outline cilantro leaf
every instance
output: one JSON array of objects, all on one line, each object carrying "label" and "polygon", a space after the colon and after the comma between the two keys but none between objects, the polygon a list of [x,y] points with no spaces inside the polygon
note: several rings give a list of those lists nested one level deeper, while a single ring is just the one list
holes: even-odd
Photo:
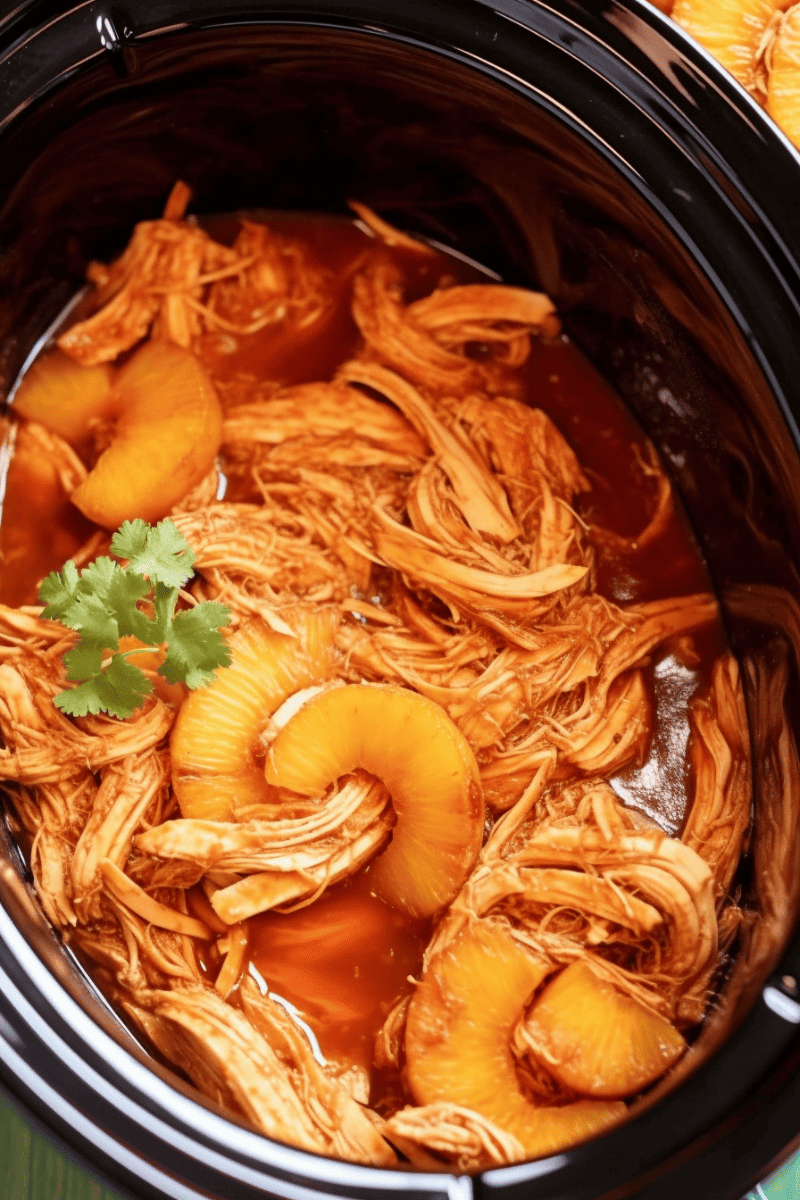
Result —
[{"label": "cilantro leaf", "polygon": [[105,672],[101,670],[83,683],[56,696],[53,701],[59,709],[68,715],[77,716],[96,715],[102,711],[119,718],[127,718],[153,690],[153,684],[140,669],[131,664],[120,654],[114,654]]},{"label": "cilantro leaf", "polygon": [[118,556],[129,560],[129,568],[148,578],[152,583],[161,583],[171,588],[180,588],[192,576],[195,557],[184,537],[169,519],[162,520],[154,529],[138,518],[136,521],[126,521],[112,539],[111,551]]},{"label": "cilantro leaf", "polygon": [[77,717],[91,714],[96,715],[103,711],[102,700],[97,691],[94,680],[90,680],[56,695],[53,702],[65,714]]},{"label": "cilantro leaf", "polygon": [[110,545],[112,553],[121,558],[126,558],[132,562],[145,553],[148,534],[152,528],[143,520],[138,518],[132,521],[127,519],[115,533],[112,538]]},{"label": "cilantro leaf", "polygon": [[102,668],[102,663],[106,653],[106,647],[100,644],[82,638],[78,644],[64,654],[64,662],[66,669],[67,679],[74,681],[85,681],[99,674]]},{"label": "cilantro leaf", "polygon": [[118,568],[110,583],[105,600],[106,611],[116,620],[120,636],[133,635],[146,642],[151,642],[154,627],[152,621],[137,608],[137,602],[147,597],[150,590],[147,582],[142,576]]},{"label": "cilantro leaf", "polygon": [[93,595],[100,599],[105,599],[115,573],[121,573],[121,567],[110,558],[106,556],[100,556],[81,572],[80,577],[76,590],[76,596],[87,595]]},{"label": "cilantro leaf", "polygon": [[67,625],[95,643],[114,649],[118,648],[119,638],[119,627],[114,615],[108,612],[102,597],[91,594],[79,594],[61,619]]},{"label": "cilantro leaf", "polygon": [[104,712],[123,719],[130,715],[154,689],[146,674],[127,659],[138,651],[119,652],[119,639],[132,634],[144,648],[166,648],[166,658],[159,672],[170,682],[184,682],[191,688],[205,686],[214,678],[215,668],[231,663],[230,651],[218,629],[229,622],[229,608],[214,602],[204,602],[185,612],[174,614],[180,589],[192,574],[195,557],[184,538],[168,518],[152,528],[142,520],[126,521],[111,541],[111,553],[128,560],[124,567],[105,555],[79,573],[73,561],[67,562],[60,573],[53,571],[41,585],[40,598],[45,607],[42,616],[58,621],[81,634],[77,643],[63,655],[67,678],[78,685],[55,696],[54,703],[64,712],[75,717]]},{"label": "cilantro leaf", "polygon": [[46,606],[41,615],[46,618],[63,621],[64,616],[73,603],[79,580],[77,568],[72,560],[68,560],[64,565],[62,572],[51,572],[42,582],[39,595],[41,600]]},{"label": "cilantro leaf", "polygon": [[93,640],[116,650],[120,636],[133,635],[150,642],[153,624],[147,616],[138,610],[137,601],[147,596],[150,590],[147,581],[137,574],[127,572],[109,558],[103,557],[98,559],[82,572],[70,604],[60,603],[58,620]]},{"label": "cilantro leaf", "polygon": [[178,588],[169,588],[157,582],[153,590],[154,626],[155,635],[158,641],[165,641],[174,618],[178,592]]},{"label": "cilantro leaf", "polygon": [[183,680],[191,688],[206,686],[213,680],[216,667],[229,665],[231,660],[230,649],[217,630],[228,623],[230,611],[225,605],[209,601],[177,614],[174,618],[167,637],[167,657],[158,672],[171,683]]}]

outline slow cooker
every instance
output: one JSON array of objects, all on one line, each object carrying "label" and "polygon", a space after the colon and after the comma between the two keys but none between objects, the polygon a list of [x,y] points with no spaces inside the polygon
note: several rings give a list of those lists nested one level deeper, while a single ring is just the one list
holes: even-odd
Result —
[{"label": "slow cooker", "polygon": [[0,13],[0,392],[5,395],[34,346],[82,285],[86,263],[119,252],[134,221],[155,216],[176,177],[188,181],[201,214],[253,207],[342,213],[355,196],[401,227],[453,248],[512,282],[541,287],[556,298],[568,331],[627,402],[658,446],[706,557],[746,683],[755,770],[753,835],[738,880],[747,917],[733,967],[690,1058],[626,1125],[568,1152],[472,1177],[372,1169],[320,1158],[270,1141],[217,1110],[147,1052],[103,1000],[38,909],[24,862],[4,829],[0,870],[0,1078],[6,1091],[36,1123],[120,1192],[142,1198],[344,1197],[365,1200],[399,1197],[570,1200],[630,1197],[734,1200],[800,1144],[800,789],[798,671],[800,660],[800,215],[800,158],[753,102],[660,12],[636,0],[122,0],[118,3],[24,0]]}]

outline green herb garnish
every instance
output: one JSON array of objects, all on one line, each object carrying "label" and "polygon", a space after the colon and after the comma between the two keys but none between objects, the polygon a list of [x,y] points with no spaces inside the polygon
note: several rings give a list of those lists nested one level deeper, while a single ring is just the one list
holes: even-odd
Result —
[{"label": "green herb garnish", "polygon": [[[181,612],[175,612],[179,591],[192,575],[195,557],[184,537],[168,518],[153,527],[139,519],[124,522],[111,540],[111,553],[128,562],[125,567],[108,557],[100,557],[79,574],[74,562],[68,561],[61,572],[52,572],[42,583],[39,596],[45,606],[42,615],[80,633],[80,641],[63,656],[68,679],[79,684],[53,698],[57,707],[72,717],[105,712],[122,719],[131,715],[154,689],[151,680],[130,660],[145,650],[162,649],[167,656],[157,672],[170,683],[183,682],[191,689],[209,685],[217,667],[230,665],[230,650],[218,630],[230,622],[230,609],[211,600]],[[133,635],[144,647],[120,652],[119,639]]]}]

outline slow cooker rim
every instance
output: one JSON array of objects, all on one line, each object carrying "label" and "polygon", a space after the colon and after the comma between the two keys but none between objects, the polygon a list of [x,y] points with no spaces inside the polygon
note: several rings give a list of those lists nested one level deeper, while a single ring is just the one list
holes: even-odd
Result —
[{"label": "slow cooker rim", "polygon": [[[782,975],[787,974],[796,968],[796,964],[800,963],[800,938],[798,938],[790,951],[784,959],[785,970],[780,966],[770,986],[780,987],[780,980]],[[665,29],[665,20],[655,10],[648,12],[643,5],[636,7],[641,9],[640,14],[640,19],[646,24],[647,20],[654,21],[659,31],[659,34],[669,34],[673,39],[678,36],[673,29]],[[730,100],[731,96],[741,103],[744,93],[740,97],[731,83],[726,79],[721,79],[717,76],[714,80],[714,85]],[[791,244],[793,239],[800,247],[800,239],[794,238],[794,231],[788,230],[786,238],[776,238],[774,244],[770,248],[772,254],[774,254],[777,248],[785,248],[788,246],[791,252]],[[507,3],[502,6],[504,11],[514,11],[514,19],[517,19],[520,13],[525,14],[529,12],[531,6],[527,3],[523,4]],[[596,1143],[592,1143],[586,1146],[578,1148],[576,1151],[569,1152],[573,1157],[576,1162],[580,1157],[588,1162],[593,1157],[592,1152],[592,1147]],[[762,133],[766,136],[769,143],[770,137],[775,142],[775,134],[773,129],[767,123],[760,110],[756,110],[756,114],[760,114],[758,120],[762,121],[763,125]],[[502,1173],[494,1172],[486,1176],[486,1182],[490,1187],[503,1186]],[[530,1165],[529,1178],[532,1179],[537,1176],[541,1177],[547,1164],[547,1159],[543,1163]],[[31,11],[35,8],[42,10],[50,6],[37,0],[33,0],[30,4],[23,6],[27,13]],[[752,122],[755,118],[754,113],[749,109],[752,104],[748,99],[746,108],[747,112],[747,119]],[[100,9],[98,5],[91,5],[78,6],[82,9],[88,9],[98,13],[100,16]],[[794,1040],[790,1039],[792,1047],[792,1053],[794,1058],[794,1051],[800,1047],[800,1043],[796,1035]],[[575,9],[575,5],[569,3],[568,0],[563,0],[560,6],[563,9]],[[414,1176],[402,1175],[404,1184],[407,1184],[409,1179],[421,1179],[421,1176]],[[684,39],[678,38],[680,45],[681,51],[687,51],[687,46]],[[351,1168],[349,1164],[344,1164],[347,1170],[368,1171],[372,1169],[366,1168]],[[793,269],[795,277],[797,277],[797,267],[798,257],[793,255],[794,259]],[[795,444],[798,445],[798,439],[796,427],[792,430],[794,436]],[[486,8],[489,6],[482,0],[474,0],[482,7]],[[319,8],[320,4],[309,4],[302,7],[315,8]],[[277,24],[277,17],[274,21],[271,15],[269,18],[271,24]],[[314,1160],[324,1163],[329,1163],[333,1160]],[[13,1043],[8,1041],[9,1050],[13,1050]],[[688,49],[695,53],[695,47],[688,46]],[[300,1154],[302,1152],[291,1151],[291,1155]],[[342,7],[335,5],[328,5],[329,9],[335,7]],[[3,35],[3,28],[0,24],[0,35]],[[775,228],[771,219],[769,223],[772,228]],[[514,1172],[517,1168],[509,1168],[508,1170]],[[4,942],[3,951],[7,946],[7,942]],[[797,1094],[800,1095],[800,1085],[798,1085],[798,1090]],[[311,1156],[301,1156],[304,1160]],[[793,163],[793,169],[796,169],[796,163]],[[788,288],[788,283],[784,279],[784,283]],[[778,139],[776,144],[780,144],[780,139]],[[0,49],[3,43],[0,40]],[[296,9],[295,12],[295,24],[296,22]],[[264,24],[263,19],[259,24]],[[113,52],[113,47],[108,48]],[[114,1185],[119,1187],[119,1182]],[[351,1190],[346,1194],[352,1194]],[[690,59],[692,55],[687,55]],[[795,1047],[795,1042],[799,1043]],[[619,1130],[621,1135],[623,1130]],[[609,1137],[614,1137],[612,1133]],[[787,149],[784,145],[783,150]],[[100,50],[99,54],[103,54]],[[7,1086],[9,1082],[7,1079]]]},{"label": "slow cooker rim", "polygon": [[[195,0],[177,20],[159,24],[159,6],[174,10],[179,0],[154,0],[141,10],[144,18],[135,30],[98,0],[87,0],[63,12],[58,0],[23,0],[0,33],[0,119],[0,144],[33,104],[44,103],[51,89],[65,83],[72,72],[107,57],[118,76],[127,76],[126,49],[182,33],[240,27],[247,24],[349,30],[391,40],[406,40],[403,24],[418,19],[421,31],[409,27],[409,43],[463,62],[536,99],[545,110],[556,111],[534,84],[505,64],[498,65],[500,46],[487,40],[487,28],[478,21],[487,11],[515,30],[522,28],[546,39],[529,14],[567,23],[581,33],[576,14],[585,22],[591,51],[603,50],[603,63],[629,73],[630,98],[649,120],[680,131],[716,184],[720,204],[744,206],[742,229],[771,261],[783,300],[778,315],[792,313],[794,327],[800,320],[800,214],[782,201],[790,193],[800,154],[765,112],[707,52],[646,0],[627,0],[641,27],[634,53],[639,66],[629,66],[619,47],[635,45],[615,20],[604,25],[605,14],[582,10],[580,0],[558,0],[548,6],[537,0],[444,0],[461,38],[474,43],[469,49],[450,44],[445,34],[432,40],[430,6],[423,0],[379,0],[383,12],[394,18],[380,26],[366,22],[377,0],[294,0],[288,9],[285,0]],[[664,223],[682,229],[682,244],[725,300],[773,392],[796,445],[800,445],[800,428],[790,400],[793,391],[776,378],[732,293],[689,232],[694,225],[693,196],[677,186],[671,188],[669,208],[626,160],[625,131],[602,142],[586,127],[581,132],[645,198]],[[723,159],[712,135],[717,112],[711,99],[743,121],[734,171],[727,157]],[[29,91],[39,60],[55,54],[69,54],[69,64],[23,102],[16,102]],[[656,68],[654,58],[646,60],[642,30],[672,49],[678,58]],[[636,85],[647,61],[654,74],[656,102],[649,106]],[[756,149],[770,156],[771,186],[765,192]],[[19,36],[20,22],[38,12],[41,19],[34,34]],[[677,96],[690,97],[694,119],[688,120],[674,102]],[[580,128],[566,109],[558,114],[569,128]],[[36,38],[46,40],[48,55],[37,54]],[[78,27],[66,31],[63,24],[75,15]],[[7,70],[16,54],[22,59],[19,69]]]}]

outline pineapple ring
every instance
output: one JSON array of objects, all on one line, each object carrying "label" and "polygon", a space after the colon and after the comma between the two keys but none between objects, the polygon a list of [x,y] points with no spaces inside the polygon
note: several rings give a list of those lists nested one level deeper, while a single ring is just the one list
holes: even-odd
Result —
[{"label": "pineapple ring", "polygon": [[772,42],[770,68],[767,89],[767,111],[795,145],[800,149],[800,54],[800,5],[795,3],[780,20]]},{"label": "pineapple ring", "polygon": [[398,819],[390,845],[368,868],[372,889],[378,896],[415,917],[426,918],[443,908],[455,897],[476,861],[483,837],[483,799],[477,764],[467,741],[439,705],[416,692],[393,685],[362,684],[331,688],[310,699],[284,726],[268,751],[265,774],[268,783],[306,795],[320,794],[338,778],[360,767],[381,779],[390,792]]},{"label": "pineapple ring", "polygon": [[139,517],[151,523],[161,519],[210,471],[222,439],[222,411],[212,383],[201,363],[191,352],[167,341],[151,341],[142,346],[117,375],[103,413],[117,419],[113,439],[85,480],[71,496],[73,503],[92,521],[114,531],[123,521]]},{"label": "pineapple ring", "polygon": [[227,821],[236,820],[236,808],[265,801],[267,794],[266,781],[256,759],[261,734],[271,714],[296,690],[329,678],[334,668],[333,639],[338,619],[332,609],[296,614],[297,638],[273,631],[258,623],[239,629],[230,639],[231,665],[218,669],[210,686],[191,692],[182,705],[174,726],[171,742],[173,785],[183,817]]},{"label": "pineapple ring", "polygon": [[525,1021],[525,1041],[559,1082],[580,1094],[606,1098],[620,1098],[636,1094],[659,1078],[686,1050],[685,1040],[670,1023],[598,977],[587,962],[578,960],[563,970],[543,991]]},{"label": "pineapple ring", "polygon": [[24,376],[14,396],[13,411],[19,415],[38,422],[74,446],[81,446],[89,438],[92,423],[108,415],[113,373],[109,365],[82,366],[56,348],[36,359]]},{"label": "pineapple ring", "polygon": [[678,24],[707,50],[745,87],[752,85],[757,54],[762,37],[774,13],[783,5],[777,0],[676,0],[670,16]]},{"label": "pineapple ring", "polygon": [[405,1047],[408,1082],[417,1104],[424,1105],[445,1101],[473,1110],[516,1137],[531,1158],[554,1153],[619,1122],[628,1111],[623,1103],[604,1100],[582,1100],[559,1107],[537,1106],[522,1093],[510,1047],[513,1031],[529,998],[551,969],[549,963],[526,950],[500,925],[484,922],[470,924],[433,957],[410,1002],[406,1026]]}]

